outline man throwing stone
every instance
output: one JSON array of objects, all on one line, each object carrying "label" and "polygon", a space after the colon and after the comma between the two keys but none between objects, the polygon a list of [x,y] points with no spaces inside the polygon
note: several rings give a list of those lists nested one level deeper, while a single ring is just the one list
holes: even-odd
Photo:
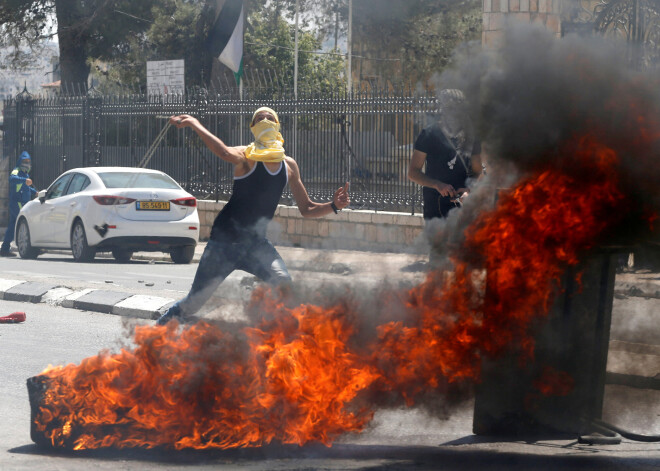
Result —
[{"label": "man throwing stone", "polygon": [[200,124],[197,119],[189,115],[181,115],[170,118],[170,122],[178,128],[189,127],[199,135],[207,147],[220,158],[234,165],[234,181],[232,194],[228,202],[216,217],[207,246],[202,256],[190,291],[186,297],[176,303],[156,321],[162,325],[173,319],[182,321],[199,310],[228,275],[236,269],[244,270],[273,285],[290,282],[291,278],[281,257],[274,247],[266,238],[267,224],[273,217],[285,186],[288,182],[302,217],[322,217],[347,207],[350,202],[347,184],[335,191],[333,201],[328,203],[316,203],[311,200],[301,180],[299,168],[294,159],[285,155],[278,116],[271,108],[261,107],[254,113],[250,128],[256,140],[248,146],[230,147]]}]

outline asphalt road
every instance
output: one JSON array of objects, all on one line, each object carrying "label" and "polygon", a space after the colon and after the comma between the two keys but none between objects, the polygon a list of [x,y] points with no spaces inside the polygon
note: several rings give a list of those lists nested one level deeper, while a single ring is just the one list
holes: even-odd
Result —
[{"label": "asphalt road", "polygon": [[[171,262],[159,260],[161,253],[156,253],[149,259],[133,259],[125,263],[118,263],[108,254],[98,254],[93,263],[76,263],[68,252],[47,252],[32,260],[13,258],[2,259],[0,278],[39,282],[64,286],[73,289],[100,289],[174,299],[179,299],[187,294],[194,278],[199,263],[178,265]],[[372,254],[363,252],[306,250],[291,248],[279,249],[295,282],[312,295],[323,285],[351,285],[354,291],[364,291],[378,287],[388,278],[400,285],[410,287],[424,279],[424,271],[411,266],[420,258],[414,255]],[[215,294],[225,299],[246,301],[249,297],[250,290],[258,280],[253,275],[238,270],[229,275]],[[330,253],[346,263],[338,263],[326,260]]]},{"label": "asphalt road", "polygon": [[93,263],[76,263],[70,253],[64,254],[49,252],[39,256],[36,260],[19,259],[19,257],[2,259],[1,277],[23,280],[35,280],[47,283],[58,283],[71,288],[101,287],[107,289],[176,298],[188,292],[198,265],[194,263],[185,265],[177,265],[170,262],[141,260],[132,260],[126,263],[118,263],[111,257],[98,256]]},{"label": "asphalt road", "polygon": [[[54,307],[44,304],[25,304],[0,300],[0,312],[27,311],[27,320],[24,324],[0,324],[0,362],[2,374],[0,385],[0,467],[1,471],[42,469],[55,470],[145,470],[158,469],[323,470],[381,469],[404,470],[459,469],[599,469],[656,469],[660,463],[660,445],[629,442],[614,446],[581,446],[571,437],[506,441],[475,437],[471,432],[472,401],[468,394],[463,402],[440,413],[417,409],[380,410],[364,433],[343,436],[330,449],[315,443],[303,447],[274,444],[256,449],[199,452],[191,451],[102,450],[64,453],[40,448],[33,444],[29,436],[30,412],[25,381],[51,364],[75,363],[104,349],[115,349],[130,343],[130,329],[137,321],[111,315]],[[616,412],[628,403],[629,423],[634,423],[641,416],[657,413],[658,394],[623,391],[619,388],[609,388],[605,408]],[[654,427],[658,424],[652,420],[647,426]]]}]

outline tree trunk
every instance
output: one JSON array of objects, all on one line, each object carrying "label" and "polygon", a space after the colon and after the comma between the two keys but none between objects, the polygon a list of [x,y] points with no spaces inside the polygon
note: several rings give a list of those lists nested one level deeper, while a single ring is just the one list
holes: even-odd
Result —
[{"label": "tree trunk", "polygon": [[87,60],[86,33],[81,33],[82,22],[80,12],[80,0],[55,0],[58,27],[58,36],[60,56],[61,84],[61,89],[64,94],[76,94],[87,93],[87,81],[90,70]]},{"label": "tree trunk", "polygon": [[196,86],[211,88],[213,75],[213,59],[206,44],[206,40],[215,20],[215,5],[218,0],[207,0],[207,1],[196,24],[196,37],[198,54],[185,58],[185,74],[187,87]]}]

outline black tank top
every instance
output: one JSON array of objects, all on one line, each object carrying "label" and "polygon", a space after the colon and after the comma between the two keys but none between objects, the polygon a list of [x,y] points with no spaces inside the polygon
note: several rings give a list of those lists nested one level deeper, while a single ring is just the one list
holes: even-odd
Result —
[{"label": "black tank top", "polygon": [[247,237],[265,237],[268,223],[273,217],[288,179],[286,162],[282,161],[279,169],[272,174],[262,162],[257,162],[248,174],[234,178],[232,194],[228,202],[216,217],[212,229],[210,238],[214,240],[241,239]]}]

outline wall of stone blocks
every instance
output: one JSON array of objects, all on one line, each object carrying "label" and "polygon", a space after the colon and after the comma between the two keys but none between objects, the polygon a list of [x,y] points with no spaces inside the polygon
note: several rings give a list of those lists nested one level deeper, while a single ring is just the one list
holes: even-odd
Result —
[{"label": "wall of stone blocks", "polygon": [[515,21],[540,24],[544,26],[559,37],[561,36],[561,0],[483,0],[482,44],[488,48],[497,48],[501,46],[503,38],[503,34],[506,23],[510,21]]},{"label": "wall of stone blocks", "polygon": [[[399,213],[356,210],[347,209],[321,218],[302,218],[297,207],[279,205],[268,231],[268,237],[274,244],[312,248],[363,250],[382,252],[392,252],[425,253],[429,250],[423,234],[424,222],[422,216]],[[214,202],[199,200],[198,207],[200,222],[200,240],[207,240],[214,220],[217,214],[224,206],[226,202]]]}]

